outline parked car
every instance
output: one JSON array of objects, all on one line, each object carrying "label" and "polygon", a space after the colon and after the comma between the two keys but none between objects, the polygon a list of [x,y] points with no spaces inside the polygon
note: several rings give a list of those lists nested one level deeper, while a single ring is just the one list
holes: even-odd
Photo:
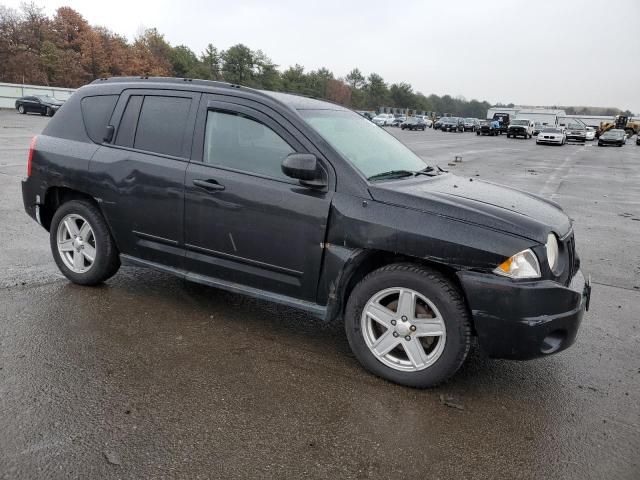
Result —
[{"label": "parked car", "polygon": [[564,145],[566,142],[566,136],[564,128],[560,127],[546,127],[539,133],[536,139],[536,144],[549,144]]},{"label": "parked car", "polygon": [[437,119],[436,120],[433,125],[433,129],[436,130],[437,130],[441,129],[442,125],[442,123],[443,117]]},{"label": "parked car", "polygon": [[515,119],[511,120],[509,126],[507,130],[507,138],[522,136],[526,139],[533,137],[534,123],[533,121],[526,119]]},{"label": "parked car", "polygon": [[491,120],[484,120],[480,122],[479,128],[475,131],[477,135],[487,135],[492,136],[501,134],[500,125],[499,121]]},{"label": "parked car", "polygon": [[607,131],[600,135],[598,139],[598,146],[615,145],[621,147],[626,143],[626,132],[621,129],[612,129]]},{"label": "parked car", "polygon": [[547,127],[547,126],[542,123],[538,122],[534,122],[533,136],[537,136],[543,129]]},{"label": "parked car", "polygon": [[408,117],[401,125],[401,129],[404,130],[406,129],[411,130],[420,130],[425,131],[426,127],[425,122],[420,119],[413,117]]},{"label": "parked car", "polygon": [[593,127],[587,126],[586,128],[585,135],[585,139],[588,141],[592,141],[595,139],[596,129]]},{"label": "parked car", "polygon": [[364,117],[369,120],[372,120],[376,115],[373,113],[369,111],[357,111],[356,109],[356,112]]},{"label": "parked car", "polygon": [[390,126],[394,120],[394,116],[391,114],[379,114],[373,118],[372,122],[379,126]]},{"label": "parked car", "polygon": [[636,140],[636,145],[640,145],[640,132],[638,135],[637,133]]},{"label": "parked car", "polygon": [[475,132],[479,126],[479,122],[478,119],[472,118],[464,118],[463,123],[463,131],[468,131]]},{"label": "parked car", "polygon": [[586,128],[582,124],[576,123],[570,123],[567,125],[566,132],[567,140],[582,142],[586,142]]},{"label": "parked car", "polygon": [[428,116],[424,115],[416,115],[415,118],[422,120],[426,125],[427,128],[431,128],[433,124],[433,122]]},{"label": "parked car", "polygon": [[332,103],[276,92],[265,92],[219,82],[143,77],[98,80],[77,90],[31,144],[22,192],[26,212],[49,232],[52,253],[58,267],[69,280],[80,285],[96,285],[115,275],[122,262],[155,269],[189,280],[301,309],[329,321],[341,319],[355,357],[373,374],[409,387],[431,387],[451,377],[465,361],[473,334],[488,355],[499,358],[524,359],[548,356],[572,345],[590,297],[590,286],[580,270],[571,219],[554,203],[520,190],[474,179],[472,183],[425,162],[404,145],[352,111]]},{"label": "parked car", "polygon": [[445,132],[447,131],[454,132],[464,132],[464,122],[462,118],[456,117],[445,117],[441,119],[441,124],[440,129]]},{"label": "parked car", "polygon": [[391,124],[391,126],[395,127],[399,127],[406,119],[407,118],[403,116],[399,116],[394,118]]},{"label": "parked car", "polygon": [[15,107],[18,112],[22,114],[30,113],[37,113],[48,116],[53,116],[62,105],[64,102],[61,101],[49,96],[43,95],[35,95],[31,96],[25,96],[18,98],[15,102]]}]

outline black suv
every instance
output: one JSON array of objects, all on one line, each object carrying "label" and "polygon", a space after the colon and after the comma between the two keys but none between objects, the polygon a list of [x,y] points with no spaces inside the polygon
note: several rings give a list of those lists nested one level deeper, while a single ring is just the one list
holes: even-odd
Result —
[{"label": "black suv", "polygon": [[525,360],[558,352],[573,344],[591,292],[580,270],[571,221],[556,203],[513,189],[474,179],[461,179],[418,157],[395,138],[351,110],[323,101],[210,81],[151,78],[101,79],[76,91],[30,146],[27,178],[23,183],[23,200],[27,213],[49,231],[54,260],[67,279],[82,285],[97,285],[116,273],[123,262],[164,271],[192,281],[299,308],[326,320],[342,319],[355,356],[371,373],[413,388],[437,385],[455,373],[466,358],[473,335],[490,356]]}]

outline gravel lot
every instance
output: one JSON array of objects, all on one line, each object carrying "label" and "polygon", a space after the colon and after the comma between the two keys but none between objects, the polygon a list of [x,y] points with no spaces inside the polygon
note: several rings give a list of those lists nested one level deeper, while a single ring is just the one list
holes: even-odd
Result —
[{"label": "gravel lot", "polygon": [[454,380],[435,390],[417,391],[390,384],[365,373],[351,355],[340,325],[325,325],[300,312],[189,283],[159,273],[127,267],[104,286],[88,289],[69,284],[57,271],[48,249],[48,234],[23,213],[20,185],[30,137],[42,130],[47,118],[0,110],[0,436],[0,478],[335,478],[640,479],[640,148],[633,139],[624,148],[599,148],[593,145],[536,146],[534,140],[479,137],[472,133],[410,132],[389,129],[418,154],[466,178],[478,177],[542,194],[560,203],[575,221],[576,239],[584,271],[592,275],[594,286],[591,310],[586,314],[576,345],[563,353],[531,362],[491,361],[475,350]]}]

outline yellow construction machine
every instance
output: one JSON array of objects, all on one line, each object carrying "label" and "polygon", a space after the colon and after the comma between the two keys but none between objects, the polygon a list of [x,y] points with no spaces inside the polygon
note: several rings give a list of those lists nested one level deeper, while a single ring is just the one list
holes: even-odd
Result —
[{"label": "yellow construction machine", "polygon": [[622,129],[626,131],[629,136],[640,133],[640,121],[631,119],[625,115],[617,115],[614,121],[605,121],[600,123],[600,127],[597,132],[598,137],[605,132],[611,129]]}]

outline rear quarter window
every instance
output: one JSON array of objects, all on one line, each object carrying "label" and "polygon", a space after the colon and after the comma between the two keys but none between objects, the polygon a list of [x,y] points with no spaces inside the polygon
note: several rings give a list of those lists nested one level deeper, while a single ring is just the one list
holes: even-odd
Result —
[{"label": "rear quarter window", "polygon": [[84,125],[88,136],[93,142],[102,144],[106,127],[109,123],[112,114],[118,99],[118,95],[103,95],[97,96],[84,97],[81,102],[81,109]]}]

